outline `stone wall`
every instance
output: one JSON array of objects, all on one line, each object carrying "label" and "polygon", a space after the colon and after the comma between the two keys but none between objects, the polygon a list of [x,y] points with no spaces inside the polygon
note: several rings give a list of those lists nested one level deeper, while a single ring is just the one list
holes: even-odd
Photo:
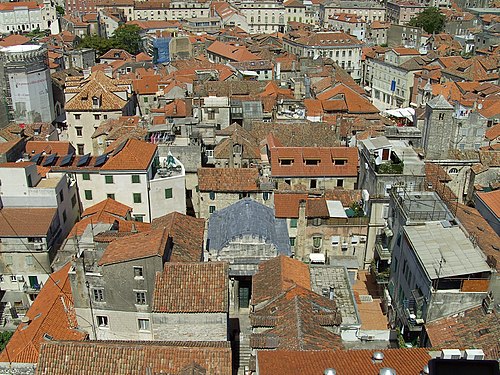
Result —
[{"label": "stone wall", "polygon": [[228,319],[226,313],[152,313],[152,327],[154,340],[167,341],[227,341]]}]

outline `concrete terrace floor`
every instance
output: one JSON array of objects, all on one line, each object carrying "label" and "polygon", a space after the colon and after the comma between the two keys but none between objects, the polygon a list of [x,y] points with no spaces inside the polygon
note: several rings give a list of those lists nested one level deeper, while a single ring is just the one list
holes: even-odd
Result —
[{"label": "concrete terrace floor", "polygon": [[[353,289],[362,325],[361,324],[361,329],[366,330],[382,330],[387,329],[388,325],[387,318],[382,309],[381,300],[378,294],[378,288],[373,276],[366,271],[360,271],[358,274],[358,278],[354,284]],[[365,302],[361,300],[360,296],[366,296],[368,295],[372,297],[372,302]]]}]

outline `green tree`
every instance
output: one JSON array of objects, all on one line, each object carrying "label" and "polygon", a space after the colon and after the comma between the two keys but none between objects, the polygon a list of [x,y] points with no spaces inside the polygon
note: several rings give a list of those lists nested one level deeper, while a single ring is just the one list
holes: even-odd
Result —
[{"label": "green tree", "polygon": [[115,30],[111,39],[114,48],[123,49],[134,55],[138,54],[142,49],[142,40],[140,34],[141,29],[136,25],[123,25]]},{"label": "green tree", "polygon": [[64,16],[65,12],[64,8],[62,6],[58,5],[56,5],[56,12],[59,14],[57,15]]},{"label": "green tree", "polygon": [[105,38],[95,35],[86,35],[81,41],[78,46],[80,48],[91,48],[97,50],[100,56],[105,53],[114,47],[113,40]]},{"label": "green tree", "polygon": [[409,25],[412,26],[422,27],[426,32],[430,34],[437,33],[441,32],[444,28],[446,20],[446,16],[442,14],[438,8],[434,7],[427,7],[424,11],[420,13],[415,17],[410,20]]},{"label": "green tree", "polygon": [[13,334],[13,332],[7,331],[2,331],[4,332],[0,332],[0,350],[3,350],[12,336]]}]

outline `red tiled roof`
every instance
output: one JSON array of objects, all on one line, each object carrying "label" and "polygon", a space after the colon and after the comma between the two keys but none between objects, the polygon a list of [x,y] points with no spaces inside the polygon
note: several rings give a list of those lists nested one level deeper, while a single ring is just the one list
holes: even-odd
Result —
[{"label": "red tiled roof", "polygon": [[153,219],[151,225],[152,229],[156,229],[167,228],[169,235],[173,241],[173,247],[170,259],[171,262],[197,262],[201,261],[203,254],[204,233],[205,225],[205,220],[201,218],[196,218],[176,212],[174,212],[161,217]]},{"label": "red tiled roof", "polygon": [[47,341],[44,336],[49,336],[54,340],[73,340],[77,341],[85,339],[87,333],[77,330],[77,321],[74,309],[72,293],[68,275],[71,264],[69,262],[58,271],[53,273],[42,288],[39,294],[26,314],[30,319],[29,324],[25,323],[21,323],[17,328],[7,345],[0,355],[0,362],[37,363],[41,344]]},{"label": "red tiled roof", "polygon": [[[311,147],[277,147],[271,149],[271,174],[275,177],[296,177],[300,176],[317,177],[331,177],[336,176],[353,177],[357,176],[358,164],[358,152],[357,148],[353,147],[346,148],[342,147],[334,147],[330,148],[324,147],[319,147],[315,148]],[[318,160],[318,165],[306,165],[306,160]],[[286,165],[280,164],[280,161],[285,159],[292,160],[291,165]],[[344,165],[335,165],[333,160],[344,160]]]},{"label": "red tiled roof", "polygon": [[25,168],[35,163],[28,161],[22,161],[20,162],[12,162],[0,163],[0,168]]},{"label": "red tiled roof", "polygon": [[420,55],[420,53],[418,50],[411,48],[407,48],[402,47],[398,48],[394,48],[392,49],[396,54],[401,55]]},{"label": "red tiled roof", "polygon": [[36,154],[44,152],[47,154],[52,154],[65,155],[76,151],[69,141],[28,141],[26,144],[26,152],[29,154]]},{"label": "red tiled roof", "polygon": [[102,166],[101,170],[147,170],[151,163],[156,153],[157,145],[134,139],[129,139],[121,151],[116,155],[111,156],[107,162]]},{"label": "red tiled roof", "polygon": [[22,35],[17,34],[13,34],[8,36],[1,40],[0,41],[0,46],[3,47],[7,47],[17,45],[22,45],[27,43],[30,42],[30,39]]},{"label": "red tiled roof", "polygon": [[251,192],[260,190],[258,184],[259,172],[257,168],[198,168],[199,191],[229,192]]},{"label": "red tiled roof", "polygon": [[491,141],[492,141],[500,137],[500,123],[499,123],[490,128],[487,129],[485,133],[486,138]]},{"label": "red tiled roof", "polygon": [[[92,206],[87,208],[82,214],[82,218],[92,215],[104,213],[108,213],[119,217],[124,219],[132,212],[132,208],[117,201],[110,198],[108,198]],[[99,218],[97,215],[96,219],[99,220]]]},{"label": "red tiled roof", "polygon": [[29,1],[31,2],[6,2],[0,3],[0,11],[11,11],[17,8],[22,8],[35,9],[40,8],[40,5],[33,1]]},{"label": "red tiled roof", "polygon": [[170,263],[166,262],[162,273],[157,272],[153,297],[153,302],[152,311],[164,313],[197,313],[206,312],[210,313],[227,312],[229,303],[228,298],[229,291],[228,264],[221,262],[195,263]]},{"label": "red tiled roof", "polygon": [[308,193],[277,193],[274,195],[275,215],[278,218],[298,218],[299,214],[299,202],[302,200],[307,201]]},{"label": "red tiled roof", "polygon": [[246,47],[242,46],[237,46],[232,44],[216,41],[207,48],[207,52],[213,53],[228,59],[232,61],[240,62],[252,60],[261,60],[260,57],[250,52]]},{"label": "red tiled roof", "polygon": [[287,290],[295,284],[307,289],[311,289],[311,283],[309,270],[309,266],[300,261],[281,255],[270,260],[261,263],[257,272],[252,279],[252,304],[255,305],[269,300],[277,296]]},{"label": "red tiled roof", "polygon": [[460,349],[475,348],[481,348],[485,353],[487,359],[499,360],[500,356],[500,318],[495,311],[489,314],[485,314],[482,305],[465,311],[459,314],[434,321],[425,325],[425,330],[430,340],[432,347],[441,348],[456,348]]},{"label": "red tiled roof", "polygon": [[5,207],[0,210],[0,237],[45,237],[48,233],[51,225],[57,212],[57,208],[21,208]]},{"label": "red tiled roof", "polygon": [[174,375],[193,374],[228,375],[232,374],[232,364],[230,342],[145,342],[105,341],[67,342],[47,342],[42,345],[37,368],[37,375],[106,375],[115,374],[142,375],[150,371],[153,374],[170,374]]},{"label": "red tiled roof", "polygon": [[0,154],[3,154],[9,151],[13,148],[18,144],[24,141],[24,139],[22,138],[17,138],[19,139],[15,139],[8,141],[4,142],[0,142]]},{"label": "red tiled roof", "polygon": [[301,375],[314,375],[323,374],[326,368],[334,368],[339,375],[378,374],[383,367],[393,368],[398,375],[412,375],[419,374],[431,358],[426,349],[422,348],[415,349],[393,349],[381,350],[384,355],[383,362],[372,362],[373,350],[297,351],[287,351],[283,350],[271,351],[257,351],[258,372],[262,375],[287,375],[296,373],[299,368]]},{"label": "red tiled roof", "polygon": [[495,214],[497,218],[500,218],[500,190],[494,190],[496,191],[486,192],[478,192],[477,194],[478,196],[489,209]]},{"label": "red tiled roof", "polygon": [[338,84],[338,85],[318,95],[317,99],[321,100],[325,110],[328,110],[325,106],[329,104],[329,101],[338,100],[343,103],[343,106],[339,108],[333,108],[329,110],[344,111],[346,105],[348,113],[379,113],[379,110],[371,104],[369,100],[351,88],[344,84]]}]

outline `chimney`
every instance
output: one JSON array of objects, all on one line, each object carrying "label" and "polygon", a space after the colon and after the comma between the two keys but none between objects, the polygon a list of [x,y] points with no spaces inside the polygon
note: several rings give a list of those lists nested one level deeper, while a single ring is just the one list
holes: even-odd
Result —
[{"label": "chimney", "polygon": [[378,351],[377,351],[373,353],[372,358],[372,362],[375,363],[382,363],[382,362],[384,358],[384,354],[382,352]]}]

